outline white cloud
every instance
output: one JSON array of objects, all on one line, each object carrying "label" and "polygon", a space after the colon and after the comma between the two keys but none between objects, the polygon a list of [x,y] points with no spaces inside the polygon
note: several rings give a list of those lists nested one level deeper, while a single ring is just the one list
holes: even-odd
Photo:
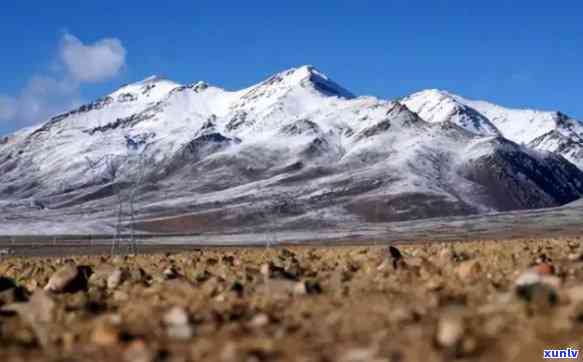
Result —
[{"label": "white cloud", "polygon": [[80,94],[80,87],[85,83],[92,83],[106,80],[118,75],[125,65],[126,50],[118,39],[106,38],[98,41],[93,44],[85,45],[76,37],[68,33],[63,35],[59,50],[60,57],[57,61],[57,68],[62,69],[57,76],[39,75],[32,76],[19,94],[13,96],[0,94],[0,131],[3,125],[8,129],[13,129],[41,122],[56,114],[76,108],[83,103]]},{"label": "white cloud", "polygon": [[117,75],[121,70],[125,64],[126,51],[120,40],[113,38],[106,38],[98,41],[93,44],[84,45],[79,39],[68,33],[63,36],[60,52],[61,58],[68,71],[73,78],[81,82],[97,82],[109,79]]},{"label": "white cloud", "polygon": [[26,125],[43,121],[52,116],[65,110],[71,109],[81,104],[81,100],[79,94],[79,83],[66,79],[58,80],[54,78],[46,76],[34,76],[29,80],[27,84],[18,96],[14,97],[10,97],[4,96],[0,97],[0,120],[9,120],[15,122],[19,125]]}]

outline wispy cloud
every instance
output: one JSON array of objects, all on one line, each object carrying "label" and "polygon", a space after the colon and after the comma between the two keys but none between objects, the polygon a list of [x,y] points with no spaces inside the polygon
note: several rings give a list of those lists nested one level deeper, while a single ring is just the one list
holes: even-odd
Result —
[{"label": "wispy cloud", "polygon": [[58,51],[59,57],[55,60],[60,70],[56,76],[50,72],[44,75],[33,75],[19,93],[15,95],[6,95],[0,94],[0,125],[10,123],[10,128],[21,127],[40,122],[55,114],[75,107],[81,104],[80,88],[84,84],[105,81],[118,75],[125,66],[126,51],[119,39],[111,38],[102,39],[90,44],[85,44],[72,34],[64,33],[61,39]]}]

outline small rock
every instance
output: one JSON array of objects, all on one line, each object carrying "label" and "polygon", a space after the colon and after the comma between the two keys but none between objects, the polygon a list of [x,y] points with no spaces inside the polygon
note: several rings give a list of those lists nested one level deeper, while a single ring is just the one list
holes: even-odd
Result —
[{"label": "small rock", "polygon": [[31,327],[39,342],[43,347],[47,347],[50,343],[52,332],[51,324],[55,319],[57,305],[53,299],[43,291],[35,291],[27,303],[15,303],[3,307],[2,310],[17,313],[23,321]]},{"label": "small rock", "polygon": [[93,331],[91,335],[91,340],[94,344],[102,346],[111,346],[117,344],[119,340],[119,333],[116,327],[113,326],[109,323],[104,322],[100,322]]},{"label": "small rock", "polygon": [[463,338],[461,349],[463,355],[470,355],[474,353],[477,349],[478,345],[478,340],[474,337],[466,337],[468,338]]},{"label": "small rock", "polygon": [[377,353],[376,349],[370,348],[360,348],[358,349],[351,349],[342,354],[343,355],[338,357],[340,357],[339,361],[344,362],[360,362],[377,361],[381,361],[384,359],[379,359],[375,358]]},{"label": "small rock", "polygon": [[550,306],[557,304],[558,300],[558,295],[557,290],[560,286],[561,280],[557,277],[551,275],[539,273],[539,269],[531,268],[519,276],[515,282],[516,293],[518,297],[528,302]]},{"label": "small rock", "polygon": [[291,259],[293,260],[286,265],[284,269],[286,275],[284,277],[291,279],[299,279],[302,273],[302,269],[298,261],[294,259]]},{"label": "small rock", "polygon": [[31,325],[37,323],[49,323],[53,321],[56,307],[55,301],[43,291],[35,291],[27,303],[16,303],[5,306],[2,309],[6,311],[12,311],[18,314]]},{"label": "small rock", "polygon": [[170,280],[178,278],[180,275],[177,270],[174,266],[172,266],[167,268],[162,272],[167,280]]},{"label": "small rock", "polygon": [[286,248],[284,248],[280,250],[279,254],[279,258],[283,260],[290,258],[294,258],[295,257],[295,253],[290,250]]},{"label": "small rock", "polygon": [[318,294],[322,293],[322,289],[318,281],[312,280],[305,280],[307,281],[298,282],[294,284],[292,290],[293,294],[297,295]]},{"label": "small rock", "polygon": [[451,348],[456,346],[462,341],[464,334],[464,326],[463,319],[461,315],[452,313],[444,315],[438,322],[436,336],[436,340],[439,345],[446,348]]},{"label": "small rock", "polygon": [[57,293],[73,293],[87,289],[88,280],[91,273],[91,268],[86,266],[75,266],[71,264],[67,264],[52,275],[44,289],[46,291]]},{"label": "small rock", "polygon": [[180,340],[186,340],[192,338],[193,334],[192,327],[189,325],[173,325],[167,327],[167,334],[169,338]]},{"label": "small rock", "polygon": [[578,249],[580,247],[580,243],[576,241],[572,240],[569,240],[567,243],[568,247],[572,250]]},{"label": "small rock", "polygon": [[170,338],[179,339],[188,339],[192,337],[193,333],[192,328],[189,324],[189,319],[188,315],[184,309],[180,307],[175,306],[166,313],[163,317],[163,321],[167,327],[167,334]]},{"label": "small rock", "polygon": [[537,259],[536,258],[536,263],[539,264],[544,264],[552,262],[552,260],[549,256],[544,253],[541,253]]},{"label": "small rock", "polygon": [[114,268],[110,265],[100,265],[95,268],[88,281],[89,285],[99,288],[107,288],[107,278],[111,273]]},{"label": "small rock", "polygon": [[129,343],[124,352],[123,357],[126,362],[149,362],[154,361],[154,356],[153,352],[149,350],[145,342],[142,340],[137,339]]},{"label": "small rock", "polygon": [[151,276],[146,273],[142,268],[137,268],[139,269],[132,269],[129,273],[129,279],[134,282],[139,283],[146,283],[150,281],[151,281]]},{"label": "small rock", "polygon": [[391,264],[388,260],[384,259],[377,267],[377,271],[383,271],[388,270]]},{"label": "small rock", "polygon": [[17,286],[14,280],[10,278],[4,277],[0,277],[0,292],[10,289],[18,287]]},{"label": "small rock", "polygon": [[25,302],[28,298],[27,291],[23,288],[19,286],[10,278],[0,277],[0,306],[13,303],[20,302]]},{"label": "small rock", "polygon": [[552,306],[558,304],[558,295],[556,289],[547,284],[541,283],[536,283],[532,284],[529,284],[516,287],[516,292],[518,297],[530,303],[542,305],[547,306]]},{"label": "small rock", "polygon": [[545,262],[538,264],[531,268],[531,270],[541,275],[550,275],[554,274],[555,269],[553,265]]},{"label": "small rock", "polygon": [[240,298],[243,296],[244,292],[244,286],[239,281],[235,281],[232,285],[230,289]]},{"label": "small rock", "polygon": [[456,273],[460,279],[468,281],[475,280],[480,277],[482,270],[482,266],[478,260],[468,260],[470,261],[465,261],[459,264],[456,268]]},{"label": "small rock", "polygon": [[561,279],[553,275],[549,271],[547,267],[538,268],[538,266],[529,269],[523,273],[516,279],[515,284],[517,286],[521,286],[540,283],[546,284],[554,288],[559,288],[561,284]]},{"label": "small rock", "polygon": [[72,281],[76,279],[78,275],[78,269],[74,265],[68,264],[60,269],[52,275],[44,289],[47,291],[56,292],[60,292],[64,291],[67,286],[72,283]]},{"label": "small rock", "polygon": [[164,323],[168,325],[179,325],[186,324],[190,321],[188,315],[184,309],[177,306],[175,306],[168,311],[168,312],[164,314],[163,319]]},{"label": "small rock", "polygon": [[291,268],[288,270],[271,262],[261,266],[261,274],[263,274],[265,278],[277,279],[298,280],[298,273]]},{"label": "small rock", "polygon": [[222,257],[222,261],[224,265],[231,267],[235,265],[235,257],[231,255],[226,255]]},{"label": "small rock", "polygon": [[459,252],[454,249],[452,249],[451,252],[452,258],[454,261],[459,263],[470,260],[472,258],[471,257],[467,252],[463,251],[461,251]]},{"label": "small rock", "polygon": [[309,294],[321,294],[322,292],[322,288],[320,284],[317,280],[306,280],[304,283],[305,289],[308,295]]},{"label": "small rock", "polygon": [[115,268],[108,277],[107,280],[107,288],[111,290],[115,289],[125,281],[128,277],[128,273],[126,270],[119,268]]},{"label": "small rock", "polygon": [[404,266],[404,263],[402,254],[399,249],[393,246],[389,246],[389,248],[384,250],[385,255],[390,259],[392,263],[393,269],[397,269],[402,266]]},{"label": "small rock", "polygon": [[428,280],[425,286],[427,290],[432,291],[437,291],[443,289],[444,285],[444,284],[443,280],[435,278],[431,278],[433,279]]},{"label": "small rock", "polygon": [[399,249],[393,246],[389,246],[389,251],[390,255],[394,260],[398,260],[402,258],[402,255]]},{"label": "small rock", "polygon": [[296,295],[305,295],[307,294],[307,290],[306,286],[304,282],[299,282],[295,284],[293,288],[293,293]]},{"label": "small rock", "polygon": [[583,261],[583,254],[577,253],[570,253],[568,256],[568,260],[571,261],[575,262],[576,261]]},{"label": "small rock", "polygon": [[25,302],[27,299],[27,293],[23,288],[19,287],[14,288],[10,289],[0,292],[0,306],[14,303],[19,302]]},{"label": "small rock", "polygon": [[540,274],[532,270],[527,270],[527,271],[519,275],[517,279],[515,280],[515,284],[517,287],[531,284],[535,284],[541,282],[542,278]]},{"label": "small rock", "polygon": [[260,328],[265,326],[269,324],[270,321],[269,316],[263,313],[260,313],[255,316],[249,323],[250,326],[256,328]]},{"label": "small rock", "polygon": [[206,260],[206,264],[210,266],[214,266],[215,265],[218,263],[218,259],[214,257],[208,257]]}]

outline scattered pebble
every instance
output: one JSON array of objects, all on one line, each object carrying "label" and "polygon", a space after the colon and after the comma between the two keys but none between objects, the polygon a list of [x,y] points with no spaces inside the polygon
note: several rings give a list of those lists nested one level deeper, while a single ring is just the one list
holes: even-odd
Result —
[{"label": "scattered pebble", "polygon": [[540,275],[550,275],[554,274],[555,269],[553,265],[549,263],[543,262],[540,263],[531,268],[532,271],[539,274]]},{"label": "scattered pebble", "polygon": [[189,324],[189,319],[188,315],[184,309],[180,307],[176,306],[165,313],[163,317],[163,321],[166,325],[167,329],[167,334],[170,338],[177,339],[189,339],[192,337],[193,333],[192,327]]},{"label": "scattered pebble", "polygon": [[84,266],[76,266],[72,264],[66,264],[52,275],[44,289],[47,291],[55,293],[73,293],[87,289],[88,279],[91,273],[91,268]]},{"label": "scattered pebble", "polygon": [[439,345],[446,348],[451,348],[457,346],[461,342],[464,335],[464,326],[463,319],[461,315],[457,313],[447,313],[439,319],[437,327],[436,336],[436,340]]},{"label": "scattered pebble", "polygon": [[518,297],[528,302],[533,302],[540,305],[551,306],[557,304],[558,300],[558,291],[557,291],[561,284],[561,280],[557,277],[550,274],[550,269],[545,267],[541,268],[533,267],[520,275],[515,282],[516,293]]},{"label": "scattered pebble", "polygon": [[474,260],[463,261],[457,266],[455,271],[459,278],[465,281],[471,281],[476,279],[480,277],[482,273],[482,266],[479,261],[474,259]]},{"label": "scattered pebble", "polygon": [[19,286],[10,278],[0,277],[0,306],[10,304],[17,302],[23,302],[27,301],[28,297],[28,293],[24,288]]},{"label": "scattered pebble", "polygon": [[176,268],[173,266],[166,268],[163,272],[163,274],[167,280],[171,280],[180,277],[180,275]]},{"label": "scattered pebble", "polygon": [[127,279],[128,275],[127,271],[120,268],[115,268],[111,273],[107,279],[107,288],[111,290],[115,289],[119,286]]},{"label": "scattered pebble", "polygon": [[254,316],[252,320],[249,323],[250,326],[256,328],[260,328],[265,326],[269,324],[270,320],[268,315],[262,313]]},{"label": "scattered pebble", "polygon": [[136,339],[138,340],[131,341],[126,348],[123,354],[123,358],[125,362],[151,362],[155,360],[154,353],[150,350],[145,342],[140,339]]}]

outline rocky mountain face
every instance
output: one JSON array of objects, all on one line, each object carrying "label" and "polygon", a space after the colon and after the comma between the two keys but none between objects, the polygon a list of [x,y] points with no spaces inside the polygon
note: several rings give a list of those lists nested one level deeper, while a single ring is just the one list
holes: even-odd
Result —
[{"label": "rocky mountain face", "polygon": [[512,110],[434,90],[424,91],[394,102],[370,97],[358,97],[309,65],[281,72],[252,87],[237,91],[228,91],[204,82],[182,85],[155,76],[123,87],[108,96],[30,128],[0,139],[0,211],[6,214],[41,213],[48,219],[53,215],[81,215],[108,220],[124,190],[137,190],[136,207],[140,218],[157,220],[152,228],[164,231],[186,231],[275,223],[291,227],[335,224],[347,221],[396,221],[416,218],[555,206],[578,199],[583,189],[583,148],[583,125],[559,113]]}]

